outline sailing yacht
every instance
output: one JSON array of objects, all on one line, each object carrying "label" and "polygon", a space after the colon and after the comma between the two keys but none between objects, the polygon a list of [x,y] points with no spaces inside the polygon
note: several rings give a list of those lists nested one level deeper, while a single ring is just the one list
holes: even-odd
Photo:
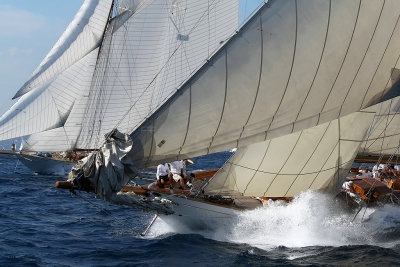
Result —
[{"label": "sailing yacht", "polygon": [[[98,46],[91,45],[95,63],[92,74],[87,71],[86,96],[64,106],[65,123],[61,126],[43,129],[35,137],[35,143],[50,143],[52,134],[67,131],[72,138],[69,148],[96,150],[74,167],[68,183],[58,183],[59,187],[89,190],[105,200],[155,212],[165,220],[179,221],[187,225],[211,225],[228,217],[233,217],[240,209],[261,206],[270,199],[290,199],[307,190],[336,193],[359,155],[398,155],[398,127],[388,121],[396,122],[399,101],[400,15],[400,2],[396,0],[272,0],[265,2],[239,29],[238,16],[238,1],[226,0],[201,1],[187,0],[122,0],[116,1],[86,0],[84,6],[103,7],[104,25]],[[143,169],[152,168],[158,164],[234,149],[238,150],[219,170],[208,175],[198,173],[201,183],[190,191],[158,188],[152,186],[126,186],[129,181],[139,175]],[[44,64],[45,68],[34,75],[34,79],[21,89],[17,96],[34,89],[36,78],[47,72],[48,64]],[[73,53],[77,63],[91,53]],[[57,54],[62,59],[67,50]],[[67,65],[55,64],[54,69]]]}]

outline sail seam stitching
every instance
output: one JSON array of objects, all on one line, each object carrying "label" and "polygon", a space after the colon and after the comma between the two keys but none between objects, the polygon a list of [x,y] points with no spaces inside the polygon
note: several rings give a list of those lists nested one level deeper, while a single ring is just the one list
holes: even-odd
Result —
[{"label": "sail seam stitching", "polygon": [[373,32],[371,38],[369,42],[366,50],[355,74],[348,90],[342,102],[339,112],[339,116],[341,115],[343,107],[350,92],[358,75],[361,68],[362,67],[369,50],[372,42],[375,36],[375,34],[381,20],[381,18],[385,5],[386,1],[384,1],[382,7],[377,21]]},{"label": "sail seam stitching", "polygon": [[302,104],[294,122],[293,121],[292,133],[294,130],[294,125],[297,121],[304,106],[311,92],[315,82],[317,76],[319,72],[322,60],[325,53],[326,45],[329,33],[330,24],[331,14],[331,0],[329,2],[329,9],[328,16],[327,27],[326,31],[325,38],[322,51],[317,68],[309,89],[305,98]]},{"label": "sail seam stitching", "polygon": [[291,79],[293,69],[296,56],[297,43],[298,33],[298,15],[297,4],[297,0],[295,0],[295,14],[296,18],[295,29],[295,37],[293,51],[293,55],[290,70],[287,82],[286,83],[285,89],[279,103],[277,108],[265,133],[264,141],[265,140],[267,140],[268,133],[274,121],[275,117],[278,113],[279,110],[287,91],[289,83]]},{"label": "sail seam stitching", "polygon": [[263,37],[262,18],[262,10],[259,15],[260,15],[260,49],[260,69],[259,74],[257,87],[256,92],[251,110],[247,119],[244,125],[237,141],[237,148],[239,145],[239,140],[241,139],[245,129],[249,122],[255,107],[257,100],[259,92],[262,77],[263,67],[263,60],[264,44]]},{"label": "sail seam stitching", "polygon": [[344,64],[347,58],[349,50],[353,41],[354,34],[358,24],[358,20],[361,7],[361,0],[359,2],[359,4],[357,14],[353,29],[349,44],[346,50],[346,52],[341,64],[341,65],[334,81],[328,94],[325,99],[325,101],[323,105],[319,114],[318,115],[318,119],[317,124],[319,124],[320,118],[322,113],[331,94],[341,72]]}]

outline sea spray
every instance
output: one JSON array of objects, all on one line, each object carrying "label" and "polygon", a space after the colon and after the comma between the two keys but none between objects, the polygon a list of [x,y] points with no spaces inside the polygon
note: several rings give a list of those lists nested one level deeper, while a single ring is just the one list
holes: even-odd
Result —
[{"label": "sea spray", "polygon": [[[299,195],[292,202],[288,203],[280,201],[270,201],[268,207],[260,208],[253,210],[240,213],[238,223],[234,225],[232,233],[228,238],[230,242],[246,243],[259,248],[268,249],[279,246],[292,247],[323,246],[366,245],[377,245],[379,234],[382,230],[382,227],[389,227],[392,229],[400,226],[400,216],[394,219],[388,214],[395,214],[400,215],[400,207],[369,208],[361,211],[364,214],[358,217],[354,220],[355,211],[350,212],[342,206],[344,204],[334,200],[331,196],[309,191]],[[386,240],[380,240],[384,246]]]},{"label": "sea spray", "polygon": [[357,210],[350,210],[341,202],[336,201],[333,196],[311,191],[307,191],[294,198],[291,202],[279,201],[269,201],[268,206],[237,213],[237,218],[232,219],[231,224],[214,232],[200,230],[196,231],[168,223],[158,219],[149,233],[149,238],[159,238],[163,236],[176,233],[183,234],[200,234],[207,238],[225,242],[245,244],[265,250],[275,249],[280,246],[294,248],[317,246],[331,246],[335,247],[351,245],[376,245],[384,247],[392,247],[400,243],[400,221],[400,207],[389,205],[381,207],[362,209],[355,218]]}]

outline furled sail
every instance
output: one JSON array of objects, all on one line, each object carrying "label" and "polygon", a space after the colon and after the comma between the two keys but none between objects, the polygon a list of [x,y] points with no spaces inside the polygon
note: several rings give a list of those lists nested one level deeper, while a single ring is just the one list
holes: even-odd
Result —
[{"label": "furled sail", "polygon": [[[80,130],[83,115],[86,111],[87,98],[90,85],[96,62],[99,49],[97,48],[84,57],[57,76],[48,83],[40,87],[35,88],[20,98],[15,105],[0,118],[0,139],[3,140],[26,135],[33,134],[30,139],[31,140],[25,148],[31,150],[64,151],[72,147],[75,143]],[[49,134],[57,132],[56,128],[61,129],[57,134],[50,138]],[[64,144],[63,138],[64,134],[68,141]]]},{"label": "furled sail", "polygon": [[[212,0],[208,1],[182,0],[169,1],[147,0],[136,4],[131,1],[131,5],[127,5],[119,8],[118,14],[110,23],[103,44],[91,89],[90,100],[81,135],[78,144],[80,148],[101,146],[104,134],[115,128],[122,132],[130,133],[135,129],[175,92],[179,86],[193,74],[238,28],[238,2],[229,0]],[[124,1],[126,5],[130,1]]]},{"label": "furled sail", "polygon": [[205,188],[205,194],[216,195],[234,195],[276,197],[292,197],[310,189],[315,190],[336,191],[350,168],[375,114],[374,112],[357,112],[343,117],[314,127],[259,143],[255,143],[241,148],[234,155],[220,170]]},{"label": "furled sail", "polygon": [[85,0],[85,1],[73,20],[60,38],[44,59],[33,73],[29,79],[15,95],[14,99],[23,95],[34,89],[49,83],[55,77],[84,57],[89,53],[99,46],[106,25],[109,17],[111,6],[113,0]]},{"label": "furled sail", "polygon": [[[155,113],[131,134],[133,145],[130,155],[138,167],[150,166],[159,162],[211,153],[235,147],[242,147],[304,130],[358,111],[399,94],[388,81],[392,78],[392,69],[397,68],[400,51],[400,28],[399,24],[400,2],[395,0],[350,0],[311,0],[305,1],[290,0],[286,1],[269,1],[188,81]],[[132,104],[133,110],[139,110],[139,104]]]}]

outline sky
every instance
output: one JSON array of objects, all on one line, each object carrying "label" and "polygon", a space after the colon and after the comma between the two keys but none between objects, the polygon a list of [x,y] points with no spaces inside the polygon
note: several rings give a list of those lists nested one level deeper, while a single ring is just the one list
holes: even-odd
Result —
[{"label": "sky", "polygon": [[[17,91],[22,86],[59,38],[75,15],[84,1],[85,0],[0,0],[0,115],[4,113],[13,103],[12,98]],[[253,10],[263,2],[263,0],[240,0],[240,20],[244,20]]]}]

